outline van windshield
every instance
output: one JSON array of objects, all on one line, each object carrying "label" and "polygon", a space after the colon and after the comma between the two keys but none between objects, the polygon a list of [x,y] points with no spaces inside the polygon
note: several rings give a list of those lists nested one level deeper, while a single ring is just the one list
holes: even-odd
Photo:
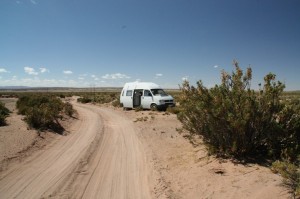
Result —
[{"label": "van windshield", "polygon": [[157,95],[164,96],[168,96],[168,94],[162,89],[151,89],[151,93],[152,92],[154,96],[159,96]]}]

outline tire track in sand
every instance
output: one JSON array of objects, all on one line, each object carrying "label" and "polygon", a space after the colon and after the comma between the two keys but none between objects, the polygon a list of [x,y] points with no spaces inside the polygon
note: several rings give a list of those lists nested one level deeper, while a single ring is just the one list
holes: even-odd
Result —
[{"label": "tire track in sand", "polygon": [[106,108],[100,108],[90,105],[84,105],[74,104],[80,115],[80,119],[71,129],[71,134],[61,139],[51,148],[21,165],[14,165],[7,171],[7,175],[0,179],[0,198],[46,198],[50,197],[59,198],[151,198],[148,181],[148,175],[144,150],[135,133],[132,122],[110,109]]}]

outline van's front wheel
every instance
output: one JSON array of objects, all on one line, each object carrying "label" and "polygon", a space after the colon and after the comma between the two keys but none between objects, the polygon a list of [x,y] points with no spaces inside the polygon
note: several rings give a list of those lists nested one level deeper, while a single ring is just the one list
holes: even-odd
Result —
[{"label": "van's front wheel", "polygon": [[157,105],[155,104],[151,104],[150,108],[151,108],[152,111],[156,111],[157,109]]}]

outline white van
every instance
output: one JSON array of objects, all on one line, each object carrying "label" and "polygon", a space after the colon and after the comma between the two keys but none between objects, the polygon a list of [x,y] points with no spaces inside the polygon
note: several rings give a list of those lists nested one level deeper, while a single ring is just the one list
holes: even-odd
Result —
[{"label": "white van", "polygon": [[120,101],[121,105],[125,108],[130,108],[141,107],[144,109],[153,109],[153,110],[157,109],[164,110],[169,106],[175,106],[175,103],[173,97],[167,94],[159,85],[149,82],[132,82],[130,83],[126,83],[123,88],[120,97]]}]

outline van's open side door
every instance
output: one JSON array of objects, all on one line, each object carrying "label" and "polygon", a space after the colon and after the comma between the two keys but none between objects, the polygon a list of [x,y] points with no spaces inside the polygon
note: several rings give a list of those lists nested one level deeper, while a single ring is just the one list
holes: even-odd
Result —
[{"label": "van's open side door", "polygon": [[143,94],[143,90],[141,89],[135,89],[133,95],[133,107],[137,107],[141,106],[141,99]]}]

